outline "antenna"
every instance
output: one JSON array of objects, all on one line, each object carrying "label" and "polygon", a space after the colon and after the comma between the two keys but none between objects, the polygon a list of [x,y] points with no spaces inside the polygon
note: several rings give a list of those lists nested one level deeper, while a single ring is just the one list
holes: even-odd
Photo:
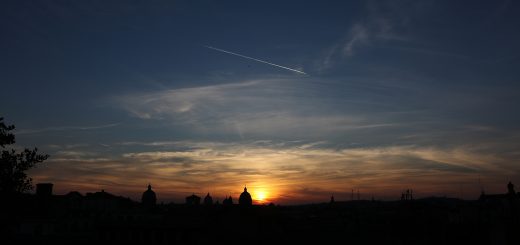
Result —
[{"label": "antenna", "polygon": [[461,183],[459,183],[460,193],[460,197],[458,198],[462,199],[463,197],[463,184]]},{"label": "antenna", "polygon": [[481,194],[484,194],[485,193],[484,188],[481,182],[481,177],[479,173],[478,178],[478,182],[481,192]]}]

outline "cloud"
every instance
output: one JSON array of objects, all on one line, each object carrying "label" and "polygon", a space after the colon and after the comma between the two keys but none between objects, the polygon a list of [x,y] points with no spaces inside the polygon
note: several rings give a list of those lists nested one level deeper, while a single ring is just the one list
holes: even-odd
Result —
[{"label": "cloud", "polygon": [[[219,106],[220,107],[225,106],[234,100],[238,100],[248,95],[240,94],[244,90],[248,90],[260,81],[249,81],[242,83],[234,83],[210,86],[191,88],[187,88],[175,89],[157,92],[138,94],[131,94],[117,97],[113,99],[117,104],[135,116],[144,119],[158,119],[166,117],[170,118],[174,115],[180,115],[184,114],[195,113],[207,105]],[[240,97],[227,97],[233,95]]]},{"label": "cloud", "polygon": [[368,43],[371,35],[369,30],[362,24],[356,23],[352,27],[348,33],[343,39],[328,47],[319,60],[317,65],[318,71],[322,71],[332,67],[335,63],[337,59],[353,56],[355,52],[354,51],[357,46],[362,45]]},{"label": "cloud", "polygon": [[174,127],[186,127],[187,131],[210,135],[217,133],[229,135],[237,135],[242,138],[251,136],[268,138],[267,135],[302,135],[302,137],[313,137],[324,136],[342,131],[361,130],[368,130],[395,126],[399,123],[377,120],[367,120],[367,114],[362,108],[387,107],[389,103],[378,104],[374,99],[378,97],[385,97],[385,87],[375,89],[367,85],[345,85],[344,93],[339,90],[330,91],[334,87],[325,82],[314,79],[265,79],[190,88],[184,88],[142,93],[136,93],[114,97],[111,102],[117,107],[123,109],[133,116],[146,120],[158,120],[167,121]]},{"label": "cloud", "polygon": [[366,1],[365,12],[364,17],[352,22],[349,28],[342,37],[327,48],[325,50],[317,61],[315,66],[320,73],[333,67],[340,61],[355,55],[357,51],[369,45],[379,45],[383,43],[393,42],[408,43],[412,40],[405,30],[410,24],[413,14],[425,8],[422,4],[406,1]]},{"label": "cloud", "polygon": [[[449,187],[462,183],[470,186],[480,173],[487,173],[481,177],[486,180],[491,180],[508,174],[508,169],[501,167],[500,163],[508,160],[472,149],[464,147],[451,149],[411,146],[351,147],[342,148],[332,147],[326,142],[298,141],[210,142],[199,142],[181,141],[169,143],[176,146],[170,150],[125,152],[118,155],[74,152],[61,152],[49,161],[48,167],[33,170],[32,174],[37,181],[53,181],[60,189],[75,187],[82,191],[93,191],[101,188],[138,198],[141,193],[137,190],[143,189],[148,182],[152,182],[161,200],[182,200],[185,194],[211,192],[217,197],[229,195],[237,196],[245,183],[252,190],[261,188],[269,191],[271,200],[284,203],[294,203],[327,200],[331,192],[339,194],[335,197],[347,199],[349,189],[360,189],[365,196],[369,193],[377,198],[397,199],[400,189],[413,186],[423,196],[434,194],[443,191],[448,194],[455,195]],[[468,195],[478,195],[479,188],[468,190]],[[155,142],[139,142],[148,145],[162,145]],[[431,189],[431,185],[439,188]]]},{"label": "cloud", "polygon": [[355,24],[350,31],[347,38],[346,39],[342,45],[341,50],[342,55],[345,56],[352,56],[354,52],[354,47],[363,43],[367,43],[369,36],[369,30],[364,26],[359,24]]},{"label": "cloud", "polygon": [[[359,78],[336,81],[316,78],[247,80],[239,82],[196,87],[132,93],[115,96],[110,101],[111,105],[125,111],[131,116],[139,118],[141,123],[160,132],[156,141],[164,150],[173,144],[164,132],[175,136],[175,141],[196,139],[243,140],[300,140],[327,141],[337,145],[379,146],[392,145],[411,145],[442,147],[458,146],[476,142],[487,144],[498,142],[506,149],[508,144],[517,146],[510,131],[498,130],[501,126],[481,120],[484,111],[480,108],[494,108],[503,106],[499,100],[492,100],[503,91],[474,87],[470,90],[464,86],[462,89],[452,88],[448,90],[424,84],[417,85],[407,80],[421,79],[421,77],[413,77],[402,80],[383,78],[379,79]],[[122,147],[131,147],[133,142],[127,142]],[[155,145],[146,145],[148,149]]]},{"label": "cloud", "polygon": [[88,130],[92,130],[110,128],[120,125],[120,123],[113,123],[109,124],[100,125],[88,126],[69,126],[51,127],[39,129],[23,129],[16,132],[18,134],[30,134],[43,133],[57,131],[74,131],[81,130],[79,131]]}]

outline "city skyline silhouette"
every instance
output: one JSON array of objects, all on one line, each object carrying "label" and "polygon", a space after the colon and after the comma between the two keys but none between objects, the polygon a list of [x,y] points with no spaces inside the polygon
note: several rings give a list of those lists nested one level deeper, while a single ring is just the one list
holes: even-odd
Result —
[{"label": "city skyline silhouette", "polygon": [[520,1],[502,0],[448,1],[419,0],[283,1],[194,0],[113,1],[5,0],[0,3],[0,201],[0,244],[91,244],[207,244],[214,243],[287,244],[366,243],[415,244],[517,244],[520,209],[517,187],[520,183],[520,44]]},{"label": "city skyline silhouette", "polygon": [[518,45],[520,38],[515,23],[519,22],[520,5],[513,1],[491,1],[461,2],[357,1],[326,3],[317,1],[246,3],[239,1],[220,3],[210,1],[141,3],[127,1],[79,3],[52,1],[40,4],[31,0],[26,4],[8,0],[1,9],[2,39],[0,114],[7,124],[16,124],[17,145],[35,148],[51,156],[44,164],[27,172],[36,182],[56,184],[55,193],[64,194],[72,189],[85,193],[105,189],[136,199],[140,199],[140,188],[152,181],[161,194],[160,201],[182,201],[188,194],[210,192],[217,196],[240,195],[240,186],[247,185],[256,191],[250,194],[281,204],[298,204],[320,202],[334,194],[337,199],[349,200],[351,188],[368,198],[392,200],[404,190],[413,188],[417,197],[442,196],[473,200],[483,189],[491,193],[501,192],[505,180],[520,183],[518,148],[520,118],[516,112],[519,102]]}]

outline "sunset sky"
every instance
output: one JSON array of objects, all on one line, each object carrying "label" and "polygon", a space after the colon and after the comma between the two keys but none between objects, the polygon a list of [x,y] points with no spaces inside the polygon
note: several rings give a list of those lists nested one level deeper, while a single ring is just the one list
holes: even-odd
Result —
[{"label": "sunset sky", "polygon": [[150,182],[160,202],[180,202],[193,193],[203,196],[209,192],[219,201],[230,194],[236,200],[246,184],[255,201],[285,204],[327,202],[332,194],[337,201],[350,200],[352,190],[367,199],[396,200],[404,189],[413,189],[416,197],[443,196],[476,199],[483,188],[487,193],[504,193],[509,180],[520,187],[520,1],[229,1],[7,1],[0,2],[0,115],[7,124],[16,124],[17,147],[35,147],[52,157],[28,174],[37,182],[53,182],[56,195],[76,190],[83,193],[103,190],[138,200]]}]

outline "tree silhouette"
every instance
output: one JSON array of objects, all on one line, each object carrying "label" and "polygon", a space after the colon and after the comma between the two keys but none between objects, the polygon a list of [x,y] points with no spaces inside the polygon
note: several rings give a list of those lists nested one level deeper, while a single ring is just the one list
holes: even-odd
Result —
[{"label": "tree silhouette", "polygon": [[38,154],[36,147],[32,150],[26,148],[22,151],[18,153],[15,149],[9,149],[6,147],[15,143],[15,135],[9,131],[15,130],[15,125],[7,125],[3,122],[3,118],[0,117],[0,147],[2,150],[0,161],[0,193],[11,194],[24,192],[32,189],[32,179],[26,175],[25,171],[26,171],[47,159],[50,156],[46,154]]}]

